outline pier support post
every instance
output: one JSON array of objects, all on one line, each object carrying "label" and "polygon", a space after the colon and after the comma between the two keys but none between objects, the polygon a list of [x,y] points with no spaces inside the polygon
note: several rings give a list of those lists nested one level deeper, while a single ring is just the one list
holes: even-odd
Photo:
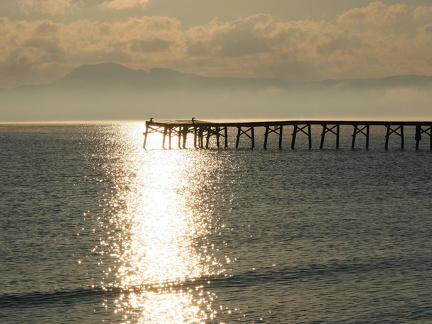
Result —
[{"label": "pier support post", "polygon": [[166,136],[167,136],[168,127],[164,127],[163,135],[162,144],[162,148],[165,149]]},{"label": "pier support post", "polygon": [[419,150],[420,142],[422,138],[422,134],[425,134],[429,136],[430,138],[430,148],[432,151],[432,126],[431,126],[424,128],[423,127],[421,124],[417,124],[419,125],[416,125],[416,132],[415,136],[416,144],[416,150]]},{"label": "pier support post", "polygon": [[204,138],[203,140],[204,132],[204,127],[202,126],[200,126],[198,132],[198,138],[199,144],[199,148],[203,149],[204,147]]},{"label": "pier support post", "polygon": [[243,135],[247,136],[250,140],[251,138],[251,148],[253,149],[255,146],[255,137],[254,126],[248,127],[244,130],[243,131],[242,126],[237,126],[238,131],[237,134],[236,144],[236,148],[238,148],[240,139],[240,136]]},{"label": "pier support post", "polygon": [[171,142],[172,138],[172,127],[169,127],[168,131],[169,141],[169,150],[173,149],[172,148],[172,140]]},{"label": "pier support post", "polygon": [[251,127],[251,135],[252,147],[251,146],[252,150],[255,146],[255,136],[254,127]]},{"label": "pier support post", "polygon": [[400,136],[401,138],[401,149],[404,149],[404,125],[397,125],[396,128],[392,128],[392,125],[388,124],[387,123],[386,128],[387,128],[385,145],[385,149],[388,150],[389,139],[390,135],[394,133],[395,134]]},{"label": "pier support post", "polygon": [[294,129],[292,134],[292,138],[291,149],[295,149],[295,145],[296,141],[297,133],[301,132],[302,133],[308,136],[309,148],[310,150],[312,147],[312,143],[311,124],[306,124],[302,126],[299,126],[299,124],[294,124]]},{"label": "pier support post", "polygon": [[308,134],[309,148],[310,150],[312,147],[312,135],[311,128],[311,124],[308,124],[307,126],[308,130]]},{"label": "pier support post", "polygon": [[178,148],[180,149],[182,148],[181,144],[182,146],[182,141],[183,127],[179,126],[177,130],[174,127],[174,136],[177,135],[178,135]]},{"label": "pier support post", "polygon": [[340,131],[340,124],[337,124],[330,127],[327,126],[327,124],[322,124],[323,128],[322,134],[321,137],[320,149],[323,149],[325,137],[326,132],[330,132],[336,135],[336,149],[339,149],[339,141],[340,135],[339,137]]},{"label": "pier support post", "polygon": [[430,139],[430,150],[432,150],[432,126],[428,128],[429,133],[426,132],[428,131],[423,132],[426,133],[429,135]]},{"label": "pier support post", "polygon": [[217,148],[220,148],[220,128],[218,125],[216,128],[216,136]]},{"label": "pier support post", "polygon": [[325,137],[326,131],[326,124],[321,125],[323,126],[323,130],[321,136],[320,149],[322,149],[324,144]]},{"label": "pier support post", "polygon": [[217,148],[220,148],[220,139],[221,137],[225,137],[225,148],[229,147],[228,146],[228,133],[227,126],[219,127],[221,126],[214,126],[216,127],[209,126],[205,126],[205,131],[207,132],[206,137],[206,143],[205,147],[209,149],[210,142],[210,138],[213,136],[217,137],[216,138],[216,142]]},{"label": "pier support post", "polygon": [[190,131],[189,127],[188,126],[184,126],[182,130],[182,137],[183,141],[182,144],[182,148],[184,149],[186,148],[187,136],[187,135]]},{"label": "pier support post", "polygon": [[154,133],[160,133],[164,135],[162,145],[163,149],[165,144],[165,139],[167,132],[167,128],[152,124],[152,120],[149,121],[151,122],[146,122],[146,129],[144,133],[143,132],[144,138],[143,148],[146,149],[148,135]]},{"label": "pier support post", "polygon": [[294,128],[292,135],[291,149],[295,150],[295,146],[296,138],[298,130],[298,125],[296,124],[295,123]]},{"label": "pier support post", "polygon": [[207,127],[206,128],[207,133],[206,138],[206,149],[210,148],[209,147],[210,139],[212,135],[216,136],[216,144],[218,149],[220,146],[220,128],[219,126],[213,127],[209,126]]},{"label": "pier support post", "polygon": [[339,123],[336,127],[337,132],[336,137],[336,148],[339,149],[340,139],[340,127]]},{"label": "pier support post", "polygon": [[144,133],[143,132],[144,136],[143,148],[146,149],[147,136],[149,131],[149,126],[146,122],[146,129]]},{"label": "pier support post", "polygon": [[209,142],[211,134],[211,127],[206,127],[207,134],[206,137],[206,143],[205,147],[207,150],[209,146]]},{"label": "pier support post", "polygon": [[240,147],[239,146],[239,142],[241,134],[241,127],[238,126],[238,128],[237,126],[238,130],[236,140],[236,148]]},{"label": "pier support post", "polygon": [[425,133],[429,135],[430,139],[430,150],[432,150],[432,126],[423,131],[423,133]]},{"label": "pier support post", "polygon": [[225,148],[228,148],[228,126],[225,126],[224,128],[224,132],[225,142],[224,145],[225,143]]},{"label": "pier support post", "polygon": [[268,137],[269,134],[274,133],[279,136],[279,149],[282,149],[282,139],[283,129],[283,125],[277,125],[272,128],[272,127],[268,125],[266,126],[265,127],[265,132],[264,145],[264,149],[267,149]]},{"label": "pier support post", "polygon": [[198,130],[196,126],[195,126],[193,127],[194,139],[194,147],[196,150],[197,146],[198,132]]},{"label": "pier support post", "polygon": [[280,125],[279,130],[279,148],[281,151],[282,147],[283,133],[283,125]]},{"label": "pier support post", "polygon": [[363,127],[359,127],[359,125],[355,124],[354,127],[354,131],[352,137],[352,149],[356,148],[355,147],[356,135],[360,133],[366,137],[366,149],[369,149],[369,145],[370,129],[370,125],[364,125]]},{"label": "pier support post", "polygon": [[[419,150],[419,144],[421,140],[421,129],[422,131],[421,125],[416,125],[416,131],[415,135],[416,145],[416,150]],[[145,148],[145,144],[144,142],[144,146]]]},{"label": "pier support post", "polygon": [[267,149],[267,145],[269,130],[270,127],[268,126],[265,127],[265,132],[264,145],[264,149]]}]

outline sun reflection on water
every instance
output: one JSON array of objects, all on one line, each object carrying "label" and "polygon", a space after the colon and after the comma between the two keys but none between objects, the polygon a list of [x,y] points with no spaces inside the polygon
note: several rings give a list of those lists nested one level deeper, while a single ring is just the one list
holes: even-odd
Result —
[{"label": "sun reflection on water", "polygon": [[202,203],[200,188],[206,180],[204,175],[215,170],[216,166],[208,161],[197,151],[167,151],[159,150],[143,151],[142,146],[142,125],[125,124],[118,128],[115,137],[121,138],[111,158],[112,164],[108,163],[105,169],[114,181],[115,194],[110,201],[111,215],[109,236],[104,244],[108,244],[111,256],[116,261],[114,282],[104,283],[106,289],[114,288],[120,290],[120,294],[115,301],[115,311],[122,315],[125,322],[129,321],[171,323],[188,322],[204,322],[214,317],[215,313],[212,309],[212,300],[216,297],[205,290],[204,284],[208,279],[224,272],[223,265],[218,256],[217,251],[209,242],[208,237],[214,224],[211,208]]}]

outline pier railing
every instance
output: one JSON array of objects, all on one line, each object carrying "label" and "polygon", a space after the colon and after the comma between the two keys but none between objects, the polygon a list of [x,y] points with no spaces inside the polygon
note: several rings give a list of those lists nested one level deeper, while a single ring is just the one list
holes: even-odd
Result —
[{"label": "pier railing", "polygon": [[404,128],[411,127],[415,129],[415,135],[416,151],[420,146],[420,142],[424,136],[429,138],[429,149],[432,149],[432,121],[377,121],[321,120],[291,120],[269,121],[256,121],[216,122],[197,120],[194,118],[187,120],[155,120],[152,118],[146,122],[146,129],[144,133],[144,142],[143,147],[146,148],[147,138],[152,133],[163,133],[162,146],[165,150],[168,141],[168,148],[172,149],[172,139],[177,137],[178,147],[182,149],[186,148],[187,136],[192,133],[194,139],[193,143],[195,148],[209,149],[210,139],[215,138],[217,147],[228,147],[228,129],[232,128],[237,130],[236,141],[236,147],[238,149],[241,137],[245,137],[249,139],[251,144],[251,148],[255,148],[255,128],[264,128],[264,149],[267,148],[268,140],[268,136],[273,133],[278,136],[278,148],[282,149],[284,127],[292,126],[293,130],[291,137],[291,149],[295,149],[296,141],[298,135],[306,136],[308,139],[309,148],[312,149],[312,126],[318,125],[322,127],[322,131],[320,137],[320,150],[324,147],[327,134],[335,136],[335,147],[339,150],[340,142],[340,126],[349,126],[353,127],[351,148],[354,149],[356,144],[356,140],[358,136],[364,136],[366,149],[369,149],[370,137],[370,130],[371,126],[378,126],[385,127],[386,131],[385,140],[385,149],[387,150],[389,146],[389,139],[391,135],[400,137],[401,149],[404,149],[405,143],[405,135]]}]

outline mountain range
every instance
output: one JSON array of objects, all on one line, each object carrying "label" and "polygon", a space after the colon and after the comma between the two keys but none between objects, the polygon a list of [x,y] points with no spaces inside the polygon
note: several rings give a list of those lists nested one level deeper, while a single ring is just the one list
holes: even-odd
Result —
[{"label": "mountain range", "polygon": [[406,75],[364,79],[330,80],[307,82],[291,82],[277,79],[263,78],[208,77],[192,74],[186,74],[171,69],[157,68],[148,71],[131,69],[117,63],[103,63],[92,65],[84,65],[65,75],[62,79],[46,85],[29,85],[11,89],[0,89],[0,121],[36,121],[145,119],[150,117],[161,118],[183,118],[193,116],[201,118],[370,118],[394,118],[398,116],[414,118],[432,118],[430,106],[432,99],[432,76]]},{"label": "mountain range", "polygon": [[171,69],[161,68],[154,68],[149,71],[131,69],[119,64],[110,62],[97,64],[80,66],[67,74],[63,78],[48,85],[42,85],[22,86],[14,90],[42,89],[46,90],[53,88],[95,90],[110,88],[146,90],[181,89],[231,90],[236,89],[251,90],[271,88],[280,90],[301,89],[312,90],[321,89],[345,89],[360,90],[381,89],[399,87],[430,87],[432,83],[432,76],[414,75],[399,75],[380,78],[346,79],[339,80],[329,79],[320,81],[298,82],[293,82],[269,78],[243,78],[221,77],[206,77],[194,74],[186,74]]}]

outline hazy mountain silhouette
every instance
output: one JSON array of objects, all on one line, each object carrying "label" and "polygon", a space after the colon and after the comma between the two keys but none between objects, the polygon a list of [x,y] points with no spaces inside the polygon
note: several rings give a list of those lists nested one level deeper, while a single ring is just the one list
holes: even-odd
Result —
[{"label": "hazy mountain silhouette", "polygon": [[311,82],[290,82],[276,79],[259,78],[208,77],[192,74],[187,74],[164,68],[156,68],[149,71],[131,69],[117,63],[103,63],[92,65],[84,65],[73,70],[62,79],[47,85],[34,85],[24,86],[13,89],[0,89],[0,121],[17,120],[60,120],[143,119],[152,116],[160,118],[183,118],[187,116],[200,116],[200,118],[319,118],[336,118],[340,116],[356,116],[367,118],[405,114],[424,116],[429,115],[432,89],[432,77],[413,75],[363,79],[339,80],[327,80]]},{"label": "hazy mountain silhouette", "polygon": [[55,83],[66,86],[79,86],[83,85],[104,86],[108,85],[139,84],[148,81],[148,73],[143,70],[134,70],[115,63],[101,63],[103,64],[89,65],[84,65],[77,68],[69,73],[60,81]]},{"label": "hazy mountain silhouette", "polygon": [[185,74],[171,69],[161,68],[155,68],[147,72],[143,70],[135,70],[116,63],[103,63],[92,65],[84,65],[68,73],[63,80],[56,83],[63,85],[89,85],[102,87],[104,86],[141,87],[145,86],[154,88],[175,87],[222,88],[229,89],[233,87],[244,88],[254,88],[277,87],[284,89],[299,88],[342,88],[373,89],[391,87],[401,87],[407,86],[430,85],[432,82],[432,76],[410,75],[402,75],[379,78],[354,79],[340,80],[330,80],[307,82],[290,82],[277,79],[263,78],[254,78],[206,77],[193,74]]},{"label": "hazy mountain silhouette", "polygon": [[52,84],[56,86],[71,86],[75,87],[90,85],[95,88],[114,87],[145,90],[147,88],[160,90],[173,88],[180,89],[188,89],[192,88],[203,89],[230,89],[234,88],[245,89],[250,88],[275,86],[282,87],[288,87],[290,83],[274,79],[245,79],[225,77],[205,77],[193,74],[186,74],[171,69],[163,68],[154,68],[147,72],[143,70],[134,70],[119,64],[113,63],[102,63],[94,65],[84,65],[70,72],[61,80]]},{"label": "hazy mountain silhouette", "polygon": [[[186,90],[197,89],[218,90],[222,89],[229,90],[252,90],[274,88],[282,90],[299,89],[311,90],[338,89],[358,90],[416,86],[432,86],[432,76],[408,75],[391,76],[378,78],[335,80],[331,79],[322,81],[300,82],[292,82],[268,78],[243,78],[221,77],[206,77],[198,75],[182,73],[171,69],[161,68],[155,68],[148,71],[131,69],[119,64],[109,62],[98,64],[81,66],[66,74],[64,78],[49,85],[41,85],[25,86],[18,88],[23,90],[52,89],[66,89],[101,90],[105,88],[136,89],[143,91],[147,89],[156,90],[182,89]],[[8,91],[3,88],[3,92]]]}]

